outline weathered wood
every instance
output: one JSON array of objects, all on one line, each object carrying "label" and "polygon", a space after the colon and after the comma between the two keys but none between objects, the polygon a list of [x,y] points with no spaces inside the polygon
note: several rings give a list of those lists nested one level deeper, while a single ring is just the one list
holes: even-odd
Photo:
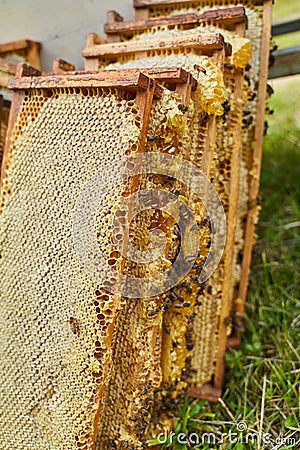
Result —
[{"label": "weathered wood", "polygon": [[[205,2],[200,0],[197,1],[193,0],[133,0],[133,2],[134,8],[157,7],[163,7],[171,5],[183,4],[187,7],[191,4],[199,3],[200,5],[201,3],[205,4]],[[252,4],[255,5],[262,5],[264,0],[252,0]]]},{"label": "weathered wood", "polygon": [[[231,316],[232,304],[232,278],[234,259],[234,252],[236,232],[237,209],[239,196],[240,164],[240,154],[242,147],[242,108],[240,104],[236,106],[237,125],[232,131],[232,139],[233,143],[230,158],[230,175],[227,218],[226,233],[226,243],[223,256],[224,260],[224,276],[222,286],[222,293],[221,310],[218,337],[218,354],[216,359],[216,363],[214,379],[214,387],[221,389],[224,381],[225,363],[225,354],[227,346],[227,330],[226,319]],[[234,98],[241,99],[243,94],[243,69],[235,69],[234,77],[235,81],[234,92]],[[229,112],[229,121],[231,112]]]},{"label": "weathered wood", "polygon": [[161,39],[154,39],[143,42],[136,42],[116,43],[100,45],[88,46],[81,52],[86,59],[99,59],[110,60],[112,61],[121,56],[135,54],[143,52],[164,50],[165,49],[178,49],[183,48],[196,49],[205,55],[210,55],[215,51],[224,49],[225,45],[223,36],[220,34],[201,34],[197,35],[181,37],[173,37]]},{"label": "weathered wood", "polygon": [[19,40],[17,41],[10,42],[8,43],[0,44],[0,54],[15,52],[22,50],[28,49],[33,47],[37,47],[39,50],[41,47],[41,43],[35,41],[27,40]]},{"label": "weathered wood", "polygon": [[4,72],[11,75],[15,75],[17,68],[17,64],[3,58],[0,58],[0,72]]},{"label": "weathered wood", "polygon": [[[234,7],[224,9],[207,11],[201,14],[194,13],[163,17],[151,18],[144,20],[124,22],[120,20],[120,16],[112,10],[111,12],[110,21],[107,22],[104,27],[105,33],[110,36],[113,35],[123,35],[130,34],[136,31],[140,32],[148,29],[152,27],[164,26],[171,27],[188,25],[192,25],[196,26],[202,23],[210,22],[217,23],[221,22],[224,27],[231,27],[239,23],[246,23],[245,7]],[[114,17],[113,13],[117,15],[117,19],[115,21],[111,18]]]},{"label": "weathered wood", "polygon": [[269,79],[277,78],[299,74],[300,72],[300,46],[291,47],[272,52],[271,57],[273,61],[271,66],[269,69]]},{"label": "weathered wood", "polygon": [[282,21],[274,23],[273,22],[272,29],[272,36],[275,36],[289,33],[294,32],[300,30],[300,17],[299,17],[291,19]]},{"label": "weathered wood", "polygon": [[61,74],[63,73],[75,71],[75,66],[72,64],[59,58],[55,58],[52,65],[52,72],[56,74]]},{"label": "weathered wood", "polygon": [[89,33],[87,39],[87,47],[91,47],[95,45],[97,45],[106,44],[107,42],[106,40],[96,33],[92,32],[93,33]]},{"label": "weathered wood", "polygon": [[78,72],[63,74],[40,76],[23,76],[20,78],[11,79],[9,83],[9,88],[16,90],[32,89],[33,88],[39,89],[70,88],[82,87],[89,88],[108,88],[112,87],[119,88],[123,88],[129,90],[146,90],[148,85],[148,77],[139,71],[129,72],[125,71],[101,71],[93,73]]},{"label": "weathered wood", "polygon": [[42,72],[27,64],[23,63],[18,63],[17,65],[16,72],[16,76],[17,78],[26,77],[34,77],[42,75]]},{"label": "weathered wood", "polygon": [[11,54],[15,53],[23,55],[27,62],[33,67],[40,70],[40,61],[39,54],[41,47],[41,43],[35,41],[27,40],[18,40],[20,41],[15,41],[3,44],[0,44],[0,55],[5,55],[9,56]]},{"label": "weathered wood", "polygon": [[14,126],[19,113],[22,107],[23,101],[25,96],[24,92],[14,92],[13,94],[10,113],[7,131],[6,135],[6,139],[3,156],[1,169],[0,186],[1,189],[3,184],[3,179],[5,178],[8,165],[9,154],[9,150],[11,145],[11,140]]},{"label": "weathered wood", "polygon": [[[137,91],[142,90],[146,90],[149,83],[148,78],[153,78],[157,80],[172,84],[181,84],[190,82],[194,91],[198,82],[183,69],[174,67],[169,68],[127,69],[119,71],[115,70],[108,71],[86,72],[81,71],[56,74],[51,74],[37,77],[40,73],[22,63],[17,66],[19,66],[18,78],[12,79],[9,84],[10,89],[19,90],[35,88],[38,89],[52,89],[56,87],[71,88],[78,88],[83,87],[87,88],[98,87],[100,88],[115,87],[122,89]],[[155,97],[159,98],[162,93],[161,87],[157,84],[155,90]],[[28,77],[29,70],[34,70],[33,74]]]},{"label": "weathered wood", "polygon": [[257,211],[257,198],[259,191],[262,151],[262,146],[264,131],[264,125],[266,98],[266,91],[268,76],[268,63],[269,47],[271,32],[272,0],[266,0],[263,11],[263,25],[261,46],[260,53],[260,67],[257,100],[256,123],[254,139],[252,170],[249,194],[249,202],[250,208],[248,213],[246,226],[242,265],[242,270],[238,298],[238,302],[236,306],[236,311],[239,315],[243,315],[244,311],[245,302],[248,286],[250,269],[254,239]]},{"label": "weathered wood", "polygon": [[124,20],[122,16],[115,11],[113,10],[111,10],[107,12],[107,23],[109,24],[113,24],[117,22],[123,22]]}]

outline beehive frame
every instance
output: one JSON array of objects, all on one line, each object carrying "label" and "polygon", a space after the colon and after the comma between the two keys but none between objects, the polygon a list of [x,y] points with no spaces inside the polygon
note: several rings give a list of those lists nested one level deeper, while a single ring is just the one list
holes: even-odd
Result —
[{"label": "beehive frame", "polygon": [[[151,8],[162,9],[168,7],[172,7],[176,8],[187,7],[191,6],[192,8],[196,4],[204,5],[208,3],[204,0],[133,0],[133,5],[135,9],[135,20],[144,20],[149,18],[150,14]],[[254,6],[261,6],[264,0],[250,0],[250,3]],[[218,6],[219,3],[213,2],[213,6]],[[242,1],[238,3],[243,3]]]},{"label": "beehive frame", "polygon": [[[237,124],[233,125],[234,129],[233,133],[235,145],[233,150],[231,162],[232,176],[230,180],[230,189],[228,223],[228,238],[225,252],[226,258],[226,267],[225,278],[223,287],[222,304],[222,309],[220,321],[220,344],[219,353],[217,359],[217,365],[214,378],[214,386],[208,385],[196,388],[196,385],[189,390],[191,394],[216,400],[219,395],[220,397],[224,368],[224,356],[226,348],[226,335],[228,327],[225,322],[229,320],[232,307],[231,302],[231,276],[233,260],[233,251],[235,236],[235,227],[238,192],[239,168],[239,155],[242,145],[241,141],[242,137],[241,129],[242,121],[242,111],[240,106],[237,119]],[[169,27],[180,25],[182,20],[183,25],[195,26],[208,20],[214,23],[214,19],[222,28],[229,29],[239,36],[244,37],[247,23],[245,15],[245,11],[243,7],[234,7],[217,11],[208,11],[201,15],[193,14],[184,16],[160,17],[152,18],[135,22],[122,22],[117,13],[111,12],[107,15],[110,17],[112,25],[106,24],[105,31],[110,31],[115,40],[122,40],[125,33],[125,38],[132,35],[136,32],[146,31],[152,27],[157,28],[166,25]],[[239,100],[242,96],[242,84],[243,72],[239,69],[235,69],[234,79],[235,91],[233,96]]]},{"label": "beehive frame", "polygon": [[227,54],[230,54],[232,48],[225,46],[223,37],[220,34],[204,35],[170,38],[162,40],[160,39],[143,42],[114,43],[110,44],[94,44],[91,42],[91,38],[95,38],[95,34],[93,32],[88,38],[87,46],[83,49],[82,53],[85,59],[85,70],[98,70],[100,63],[117,60],[121,56],[142,54],[146,54],[152,51],[179,49],[195,49],[205,55],[213,57],[225,48]]},{"label": "beehive frame", "polygon": [[202,14],[194,13],[179,15],[153,18],[124,22],[122,17],[116,11],[109,11],[107,14],[107,22],[104,27],[105,32],[109,41],[114,42],[119,42],[137,32],[147,31],[152,27],[161,27],[165,26],[169,28],[179,26],[183,28],[195,27],[203,23],[209,23],[220,24],[225,28],[229,30],[235,30],[238,23],[245,23],[245,11],[243,7],[234,7],[232,8],[225,8],[221,10],[216,10],[206,11]]},{"label": "beehive frame", "polygon": [[[230,6],[243,4],[243,6],[251,8],[262,7],[263,14],[262,21],[261,39],[259,43],[259,65],[257,69],[257,87],[256,108],[255,112],[256,118],[254,135],[248,134],[248,143],[246,143],[248,155],[252,161],[247,171],[251,174],[248,188],[249,192],[247,219],[246,230],[244,230],[244,243],[242,251],[242,255],[241,270],[241,274],[239,284],[239,288],[235,289],[232,310],[232,321],[234,325],[232,336],[228,337],[228,346],[237,346],[240,342],[241,332],[244,327],[243,322],[243,314],[247,292],[249,274],[254,237],[255,223],[257,219],[257,196],[259,189],[259,185],[262,148],[262,137],[264,128],[265,100],[268,60],[268,53],[270,38],[272,0],[247,0],[243,2],[233,0]],[[193,0],[182,1],[178,0],[168,0],[164,1],[154,0],[135,0],[134,3],[137,20],[153,20],[153,11],[156,11],[155,17],[165,16],[167,10],[168,12],[175,10],[180,14],[180,9],[185,8],[206,6],[224,8],[223,1]],[[251,146],[250,140],[253,140],[253,149]],[[257,14],[261,10],[257,8]]]},{"label": "beehive frame", "polygon": [[[142,436],[147,424],[146,413],[148,409],[145,399],[153,395],[150,380],[154,381],[158,375],[160,369],[157,359],[161,356],[157,353],[157,341],[160,340],[162,315],[161,298],[154,299],[124,299],[123,313],[119,315],[119,327],[116,331],[115,340],[116,366],[120,364],[120,355],[124,355],[131,360],[128,377],[123,372],[116,368],[112,385],[108,393],[107,402],[110,411],[99,418],[103,421],[99,438],[96,448],[100,450],[110,448],[141,448],[134,445],[143,445],[137,441]],[[192,91],[196,89],[196,81],[183,70],[169,68],[165,72],[155,69],[148,69],[146,73],[171,86],[178,97],[178,106],[188,105]],[[152,368],[149,374],[148,382],[143,382],[143,372],[148,373],[150,365]],[[113,443],[120,429],[122,429],[122,433],[117,443]],[[122,422],[120,425],[120,409],[124,408],[126,397],[126,406],[122,414]],[[109,425],[114,422],[113,430],[114,434],[110,434]],[[152,139],[150,135],[147,148],[151,145]],[[120,406],[120,392],[122,392],[122,398]],[[128,404],[128,395],[131,399]],[[146,338],[149,334],[153,337]],[[130,339],[134,339],[132,345]],[[133,356],[138,352],[135,359]],[[175,77],[176,73],[180,76]],[[111,441],[107,441],[110,437]]]},{"label": "beehive frame", "polygon": [[[195,13],[165,17],[156,17],[143,20],[126,22],[114,11],[110,11],[107,16],[108,20],[104,28],[108,38],[113,41],[119,42],[131,37],[137,33],[163,27],[168,27],[168,29],[178,26],[187,28],[196,27],[200,24],[212,23],[230,31],[241,37],[244,37],[247,24],[247,19],[245,15],[245,9],[242,7],[234,7],[218,10],[205,11],[202,15]],[[240,106],[237,120],[238,126],[234,126],[235,130],[233,139],[235,143],[234,151],[232,155],[232,174],[229,200],[228,229],[227,243],[225,251],[226,259],[226,269],[223,293],[223,310],[221,315],[220,342],[226,342],[226,338],[224,322],[229,320],[232,309],[232,303],[230,299],[232,287],[231,276],[233,261],[233,252],[235,237],[235,224],[237,211],[239,170],[239,160],[242,143],[242,132],[241,128],[242,122],[242,111]],[[241,100],[242,96],[242,85],[243,71],[240,69],[234,69],[235,73],[231,75],[235,78],[235,87],[234,97]],[[217,363],[216,374],[216,383],[220,388],[222,377],[221,370]],[[222,361],[226,346],[221,344],[222,349],[218,361]],[[231,72],[227,69],[227,74]],[[194,394],[197,392],[193,389]]]},{"label": "beehive frame", "polygon": [[[241,276],[238,293],[238,298],[232,311],[237,318],[243,317],[248,287],[253,248],[255,237],[255,232],[257,217],[257,209],[259,205],[258,197],[259,193],[260,179],[262,156],[262,150],[264,131],[264,125],[266,105],[266,97],[268,76],[269,64],[269,52],[271,35],[272,7],[272,0],[266,0],[263,2],[263,26],[260,50],[259,77],[257,92],[256,123],[254,135],[252,158],[251,178],[248,201],[248,210],[244,241],[243,255],[241,271]],[[233,346],[239,345],[241,337],[241,331],[237,328],[229,343]]]},{"label": "beehive frame", "polygon": [[13,61],[17,56],[18,60],[21,57],[24,63],[28,63],[28,64],[36,69],[40,70],[40,59],[39,55],[41,48],[41,44],[35,41],[24,39],[25,40],[13,41],[8,43],[0,44],[0,56],[6,59]]},{"label": "beehive frame", "polygon": [[[2,168],[2,197],[4,201],[2,216],[7,211],[6,206],[10,196],[16,189],[11,183],[11,152],[13,146],[13,159],[18,156],[18,146],[16,145],[15,134],[19,132],[16,126],[23,105],[30,92],[45,92],[48,99],[47,91],[61,89],[70,90],[64,92],[75,93],[76,89],[81,90],[83,96],[90,94],[88,89],[116,89],[134,93],[141,120],[140,130],[138,140],[138,152],[142,152],[146,137],[148,120],[153,96],[159,96],[161,92],[159,85],[153,80],[137,71],[112,73],[107,72],[92,74],[75,73],[66,75],[43,76],[37,71],[21,63],[17,69],[17,78],[11,80],[10,85],[14,90],[8,133]],[[85,417],[86,428],[82,435],[78,428],[76,437],[73,429],[66,434],[66,438],[74,443],[72,448],[91,448],[96,437],[97,419],[99,412],[95,410],[92,414],[86,410],[82,412]],[[40,417],[40,411],[48,411],[47,405],[56,394],[54,386],[50,391],[47,387],[46,397],[42,401],[41,405],[32,407],[30,415],[34,417]],[[61,433],[58,424],[52,425],[51,437],[44,425],[39,425],[43,431],[42,435],[46,439],[43,433],[47,433],[47,438],[56,443],[56,449],[62,444],[64,449],[66,444],[56,437],[56,433]],[[79,337],[78,322],[71,317],[69,324],[71,332]],[[106,344],[109,348],[114,320],[110,320],[108,327],[108,332]],[[105,374],[108,369],[109,360],[102,360],[101,366]],[[97,395],[98,409],[99,410],[101,396],[103,392],[103,385]],[[15,320],[12,326],[17,331],[22,329],[21,325]],[[27,428],[22,427],[22,433],[30,441]],[[19,435],[15,443],[16,449],[23,438]],[[8,437],[4,427],[1,431],[4,435],[4,442]],[[11,417],[11,411],[6,411],[7,417]],[[14,364],[18,364],[18,359],[14,358]],[[25,391],[26,383],[23,383],[23,391]],[[15,417],[17,423],[19,423],[19,417]],[[22,445],[29,444],[22,441]],[[6,386],[6,389],[14,389]],[[10,337],[13,333],[11,328]],[[14,245],[13,240],[10,245]],[[45,422],[37,422],[42,424]]]},{"label": "beehive frame", "polygon": [[[8,120],[10,105],[10,100],[3,95],[0,95],[0,165],[1,163],[4,149],[6,133],[7,128],[8,124]],[[16,64],[13,63],[5,59],[0,58],[0,94],[6,94],[8,87],[8,83],[10,78],[14,76],[16,72]]]},{"label": "beehive frame", "polygon": [[[102,44],[91,47],[89,53],[88,49],[92,39],[88,39],[88,46],[83,53],[85,56],[98,53],[98,59],[103,58],[104,63],[107,56],[104,54],[112,48],[117,55],[121,54],[120,49],[129,48],[128,53],[131,53],[133,49],[138,49],[140,53],[144,53],[145,49],[154,48],[159,48],[163,45],[167,48],[175,48],[174,41],[180,42],[184,41],[184,38],[179,39],[173,37],[172,39],[164,38],[161,45],[158,40],[149,40],[145,42],[133,43],[129,42],[112,44]],[[207,150],[204,154],[204,158],[202,162],[202,170],[209,176],[213,157],[212,152],[208,150],[211,149],[215,140],[215,117],[211,115],[207,140]],[[236,27],[242,35],[246,22],[243,8],[238,10],[238,15],[234,9],[234,19],[226,22],[232,28],[234,22]],[[216,49],[214,52],[213,57],[218,66],[223,70],[223,65],[225,61],[226,50],[221,51]],[[240,128],[236,128],[236,141],[235,152],[232,156],[234,162],[235,168],[238,163],[237,155],[239,150],[240,136],[238,132]],[[219,362],[218,372],[223,373],[225,347],[224,352],[219,356],[220,364]],[[230,309],[228,294],[229,286],[226,292],[226,308],[224,305],[222,314],[227,314],[227,310]],[[233,215],[231,220],[232,230],[231,235],[234,236],[234,227],[235,215]],[[207,388],[200,392],[207,398],[211,397]],[[223,335],[226,331],[226,327],[223,322],[220,326]],[[232,177],[231,184],[238,183],[238,177]],[[152,24],[156,23],[160,26],[160,19],[152,19]],[[240,83],[235,95],[240,96],[241,87]],[[237,190],[231,202],[231,210],[236,198]],[[212,55],[209,45],[207,50],[206,48],[204,52]],[[237,77],[240,79],[242,75],[241,71],[237,71]],[[192,42],[193,38],[185,38],[185,42]],[[112,58],[112,54],[108,54],[108,60]],[[231,252],[226,259],[229,261]],[[126,23],[125,25],[126,29],[129,29]],[[232,171],[237,174],[236,169]],[[208,39],[210,39],[210,35],[207,35]],[[221,381],[222,375],[219,376]],[[234,189],[233,184],[231,189]]]}]

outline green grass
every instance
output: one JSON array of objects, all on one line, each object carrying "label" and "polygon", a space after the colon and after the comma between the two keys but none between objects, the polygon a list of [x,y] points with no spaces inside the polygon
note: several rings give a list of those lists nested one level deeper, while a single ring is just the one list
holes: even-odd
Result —
[{"label": "green grass", "polygon": [[[248,296],[246,312],[248,327],[239,349],[228,352],[226,359],[226,377],[224,393],[221,403],[215,405],[189,400],[183,407],[175,423],[176,434],[196,431],[200,435],[211,432],[220,437],[221,433],[237,432],[237,436],[231,439],[227,436],[224,443],[213,444],[212,437],[209,444],[188,446],[176,443],[166,444],[162,447],[177,450],[191,448],[207,450],[213,449],[234,450],[278,449],[299,448],[300,416],[300,353],[299,337],[300,325],[300,135],[300,84],[299,77],[275,83],[275,93],[270,101],[270,107],[276,111],[269,119],[268,135],[265,139],[261,183],[262,209],[257,231],[258,238],[254,253],[250,288]],[[257,440],[260,432],[270,434],[270,439],[281,439],[281,444],[272,446],[269,441],[259,444]],[[246,422],[249,432],[253,433],[246,444],[247,433],[238,433],[237,425],[242,422]],[[298,439],[296,444],[289,445],[287,439]],[[236,437],[238,442],[232,442]]]},{"label": "green grass", "polygon": [[283,19],[292,16],[298,15],[300,14],[300,10],[299,1],[297,0],[276,0],[274,1],[273,12],[273,20],[275,21]]},{"label": "green grass", "polygon": [[[300,16],[300,7],[299,0],[275,0],[273,8],[273,22],[280,21],[289,17]],[[300,45],[300,31],[296,32],[278,36],[274,37],[274,41],[278,46],[280,48],[284,48],[293,46]]]},{"label": "green grass", "polygon": [[286,48],[298,45],[300,45],[300,31],[296,31],[298,32],[290,33],[283,35],[276,36],[273,38],[273,42],[278,46],[278,49]]}]

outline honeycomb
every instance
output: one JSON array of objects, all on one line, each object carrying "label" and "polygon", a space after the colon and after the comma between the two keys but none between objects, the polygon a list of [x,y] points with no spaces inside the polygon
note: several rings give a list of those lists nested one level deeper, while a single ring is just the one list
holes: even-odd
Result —
[{"label": "honeycomb", "polygon": [[[123,299],[121,312],[117,317],[113,340],[112,361],[112,374],[106,390],[98,430],[97,449],[124,448],[141,449],[148,424],[151,419],[152,408],[158,391],[165,396],[165,389],[175,383],[184,368],[187,350],[184,342],[188,318],[191,314],[191,308],[183,304],[178,314],[178,300],[174,300],[175,290],[161,296],[149,298]],[[147,152],[157,152],[191,157],[191,128],[198,125],[199,121],[191,100],[187,116],[176,94],[165,89],[162,98],[153,102],[148,131]],[[159,228],[165,232],[168,244],[164,259],[146,264],[125,264],[125,272],[142,277],[153,275],[158,271],[162,273],[172,264],[180,243],[176,234],[176,220],[154,210],[141,215],[132,226],[132,240],[141,248],[145,249],[145,238],[150,230]],[[170,180],[161,175],[140,176],[139,189],[167,189],[179,196],[185,203],[191,203],[187,189],[175,180]],[[199,247],[201,249],[199,259],[205,259],[203,253],[207,251],[207,227],[201,227]],[[168,376],[172,366],[164,363],[165,358],[175,360],[178,374]],[[169,332],[171,345],[164,339],[169,321],[173,322]],[[193,213],[200,221],[198,204],[192,202]],[[174,338],[180,343],[174,353]]]},{"label": "honeycomb", "polygon": [[232,55],[230,58],[230,62],[237,68],[244,68],[248,62],[251,56],[251,48],[249,39],[244,38],[233,34],[233,33],[217,27],[203,23],[199,26],[187,30],[178,25],[171,29],[167,26],[152,27],[149,31],[135,34],[130,40],[142,41],[150,39],[161,39],[172,36],[179,36],[208,33],[218,33],[222,34],[226,42],[232,45]]},{"label": "honeycomb", "polygon": [[[239,0],[227,2],[228,1],[218,1],[209,0],[205,1],[196,1],[187,8],[182,2],[182,5],[167,5],[164,7],[153,7],[149,8],[150,16],[155,17],[197,12],[202,13],[213,8],[226,8],[234,6],[244,6],[248,22],[245,38],[250,42],[252,57],[246,67],[245,74],[245,79],[243,89],[244,96],[243,101],[243,142],[240,161],[240,174],[239,205],[237,213],[236,232],[232,281],[233,288],[231,301],[232,307],[232,313],[234,316],[235,305],[241,301],[238,297],[239,280],[241,272],[242,259],[245,240],[245,226],[248,209],[247,200],[251,178],[257,176],[257,165],[252,156],[252,147],[256,120],[257,100],[256,93],[259,80],[260,62],[260,49],[263,29],[262,8],[258,6],[254,6],[251,0],[240,2]],[[229,40],[233,47],[232,63],[236,64],[239,67],[244,65],[249,54],[249,46],[244,39],[233,37],[230,38],[230,32],[222,30],[225,40]],[[207,31],[216,31],[215,27],[208,26]]]},{"label": "honeycomb", "polygon": [[[224,277],[226,272],[232,269],[225,264],[229,259],[229,254],[233,258],[234,247],[228,242],[222,259],[212,276],[208,279],[202,293],[200,306],[196,305],[194,309],[193,330],[192,336],[193,346],[189,354],[191,367],[189,378],[191,384],[201,385],[210,382],[214,374],[218,356],[220,319],[222,308],[229,301],[224,284]],[[235,169],[238,173],[239,155],[241,150],[242,142],[235,139],[237,130],[241,130],[242,108],[242,99],[236,96],[236,83],[240,83],[237,78],[242,77],[242,72],[238,73],[232,70],[224,72],[224,81],[226,86],[229,106],[227,112],[222,119],[218,118],[217,122],[216,143],[216,148],[214,160],[214,174],[212,182],[222,202],[223,207],[226,214],[227,224],[231,223],[231,227],[235,227],[235,215],[237,204],[236,193],[231,190],[236,188],[236,180],[232,180],[232,174]]]},{"label": "honeycomb", "polygon": [[127,189],[126,184],[116,189],[113,166],[127,153],[137,153],[141,121],[133,96],[114,89],[55,89],[49,90],[30,90],[25,92],[22,107],[14,126],[6,173],[3,183],[1,207],[1,330],[1,415],[0,448],[11,448],[13,435],[13,449],[20,449],[92,449],[103,391],[109,376],[111,334],[116,313],[120,305],[120,297],[109,293],[104,286],[92,281],[82,268],[74,249],[72,230],[73,211],[76,200],[84,185],[99,168],[113,171],[107,181],[108,193],[105,205],[100,205],[95,222],[95,234],[100,232],[98,223],[105,231],[106,239],[98,243],[106,251],[109,239],[114,239],[114,216],[122,199],[122,191]]},{"label": "honeycomb", "polygon": [[[153,68],[174,66],[183,68],[197,79],[198,83],[198,104],[206,114],[223,115],[223,104],[226,100],[225,87],[223,80],[223,75],[221,69],[214,64],[209,57],[200,55],[195,51],[161,50],[152,52],[147,57],[137,54],[133,56],[124,56],[120,58],[118,62],[103,65],[99,68],[106,69],[145,68],[150,66]],[[201,68],[205,69],[202,72]]]}]

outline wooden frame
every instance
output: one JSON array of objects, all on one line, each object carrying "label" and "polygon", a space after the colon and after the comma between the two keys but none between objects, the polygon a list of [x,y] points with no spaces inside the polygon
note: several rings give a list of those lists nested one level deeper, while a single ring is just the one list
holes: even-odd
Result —
[{"label": "wooden frame", "polygon": [[[8,86],[8,82],[11,77],[15,76],[17,68],[17,64],[0,57],[0,87],[4,87],[7,88]],[[5,72],[5,75],[1,74]]]},{"label": "wooden frame", "polygon": [[[167,87],[172,87],[172,90],[177,93],[178,97],[178,103],[183,105],[188,106],[191,97],[192,91],[196,90],[197,82],[188,72],[181,68],[163,68],[159,69],[155,68],[143,69],[126,69],[126,71],[131,72],[136,72],[140,70],[152,77],[159,81],[163,82]],[[140,325],[137,329],[144,328],[148,334],[149,332],[149,328],[152,327],[153,329],[153,337],[159,333],[159,324],[155,324],[151,325],[151,320],[149,317],[149,323],[145,323],[144,325]],[[147,318],[147,312],[146,305],[142,304],[145,309],[145,315]],[[153,354],[155,350],[155,338],[153,341]],[[130,436],[130,428],[128,428],[127,432]],[[137,336],[136,338],[137,342],[141,336]],[[130,303],[134,300],[131,298]],[[155,449],[157,447],[150,447]],[[132,373],[135,373],[134,369]],[[133,425],[135,423],[133,420]],[[144,321],[144,318],[141,320]],[[116,337],[117,340],[117,334]]]},{"label": "wooden frame", "polygon": [[88,46],[84,48],[82,54],[86,60],[85,65],[85,70],[98,70],[99,65],[99,61],[115,61],[120,57],[126,55],[135,55],[141,53],[147,54],[147,52],[177,49],[196,49],[204,55],[211,56],[218,51],[225,50],[226,55],[230,55],[232,50],[230,45],[225,44],[223,36],[220,34],[201,34],[197,35],[180,37],[175,37],[163,39],[155,39],[139,42],[115,43],[89,46],[90,40],[88,37]]},{"label": "wooden frame", "polygon": [[[200,4],[207,4],[202,0],[133,0],[133,5],[135,9],[135,20],[144,20],[150,18],[150,11],[153,7],[162,9],[169,6],[171,7],[182,6],[187,7],[194,5],[196,2]],[[252,4],[255,6],[263,5],[263,0],[252,0]]]},{"label": "wooden frame", "polygon": [[[65,87],[76,90],[76,88],[89,89],[90,87],[97,88],[115,88],[136,93],[135,102],[139,111],[141,119],[141,127],[140,131],[138,152],[143,153],[146,140],[149,116],[154,95],[160,96],[161,90],[157,82],[153,79],[137,71],[106,71],[104,75],[101,71],[94,74],[85,74],[79,72],[65,75],[45,76],[41,76],[40,72],[23,64],[17,65],[17,78],[10,81],[10,88],[14,89],[12,105],[6,144],[4,154],[2,169],[2,178],[1,182],[6,185],[7,181],[6,177],[7,175],[6,169],[9,163],[12,134],[25,97],[30,89],[36,89],[45,90]],[[184,76],[187,82],[190,86],[193,82],[180,69],[177,73],[180,83]],[[114,322],[108,328],[106,340],[107,345],[111,341]],[[96,428],[97,418],[99,414],[99,409],[94,422],[94,442],[96,437]],[[107,371],[106,365],[109,363],[109,359],[104,365],[104,372]],[[103,395],[103,390],[101,387],[99,396]],[[99,400],[99,408],[102,406]]]},{"label": "wooden frame", "polygon": [[15,41],[7,43],[0,44],[0,56],[10,59],[10,55],[17,54],[23,56],[26,62],[31,66],[37,69],[40,69],[40,59],[39,55],[41,48],[41,43],[35,41],[29,40],[24,39],[24,40]]},{"label": "wooden frame", "polygon": [[[94,46],[89,49],[87,48],[82,52],[85,57],[97,55],[97,58],[110,61],[115,55],[119,56],[124,55],[125,52],[129,54],[144,53],[150,49],[172,48],[177,47],[174,41],[180,42],[180,46],[185,41],[185,49],[190,42],[195,42],[195,37],[181,38],[166,38],[162,40],[149,39],[148,41],[107,44]],[[229,315],[231,304],[230,299],[231,277],[231,271],[229,267],[226,283],[226,292],[224,292],[223,301],[222,315],[220,323],[220,334],[225,336],[225,344],[222,348],[218,357],[218,381],[213,385],[206,385],[200,388],[193,387],[190,392],[197,396],[216,400],[220,395],[224,371],[224,356],[226,349],[226,327],[223,319]],[[234,160],[234,167],[233,172],[235,176],[231,179],[231,190],[234,194],[230,203],[230,207],[232,212],[230,240],[227,245],[227,249],[231,246],[227,256],[226,263],[232,267],[232,263],[233,257],[232,252],[235,234],[235,222],[238,191],[236,187],[238,183],[239,165],[238,157],[241,145],[241,129],[237,129],[235,134],[236,140],[235,152],[232,156]],[[218,45],[216,45],[213,54],[210,49],[211,35],[205,34],[201,36],[202,42],[209,42],[209,51],[206,50],[202,53],[210,55],[221,70],[223,70],[226,55],[230,54],[230,52],[226,52],[224,40],[221,35],[215,34]],[[208,133],[204,154],[202,171],[209,176],[209,172],[213,157],[212,147],[211,143],[215,141],[216,133],[216,120],[214,115],[209,118]],[[232,8],[234,19],[230,21],[228,10],[223,14],[227,19],[224,24],[230,24],[231,29],[234,23],[234,28],[239,35],[243,35],[245,31],[247,23],[244,8]],[[238,71],[238,76],[240,80],[236,93],[241,98],[241,87],[242,71]],[[131,23],[123,25],[118,16],[116,28],[123,27],[128,31]],[[161,24],[160,19],[151,19],[150,24]],[[139,29],[140,24],[138,22],[134,28]],[[142,30],[145,26],[145,22],[141,22]],[[86,66],[90,67],[91,59]],[[98,67],[98,59],[94,62]],[[192,23],[197,25],[197,22],[193,21]],[[108,55],[106,51],[112,51]],[[240,122],[242,126],[242,116]]]},{"label": "wooden frame", "polygon": [[[228,343],[226,322],[231,315],[232,307],[231,288],[232,290],[232,275],[234,256],[236,217],[239,194],[240,155],[242,148],[242,106],[237,107],[238,125],[232,131],[232,137],[234,144],[232,148],[231,159],[231,166],[229,186],[227,221],[226,242],[223,258],[220,263],[225,266],[222,288],[221,312],[219,320],[218,343],[218,351],[215,370],[212,382],[200,386],[196,385],[190,385],[188,391],[189,396],[214,402],[217,402],[222,393],[222,388],[224,380],[225,362],[225,354]],[[238,99],[242,99],[243,81],[243,70],[234,68],[228,69],[225,64],[225,80],[226,74],[234,79],[234,89],[233,96]],[[238,20],[235,25],[234,32],[241,37],[245,36],[247,24],[247,20]],[[226,29],[226,24],[221,23]],[[228,118],[230,118],[231,114],[230,110]],[[234,10],[239,8],[231,8]]]},{"label": "wooden frame", "polygon": [[[261,45],[260,50],[260,61],[259,78],[257,95],[256,118],[256,122],[253,147],[250,188],[249,193],[248,204],[249,208],[247,217],[242,264],[242,270],[238,295],[238,303],[236,304],[235,313],[238,316],[243,316],[249,280],[250,270],[254,240],[258,202],[258,198],[260,182],[260,178],[262,155],[262,147],[264,132],[264,124],[266,101],[266,93],[268,77],[269,63],[269,49],[271,34],[272,0],[265,0],[263,10],[263,28]],[[235,334],[230,340],[230,345],[234,346],[239,345],[241,336],[238,329]]]},{"label": "wooden frame", "polygon": [[223,27],[233,31],[238,23],[245,23],[247,19],[245,15],[245,11],[244,7],[233,7],[224,9],[206,11],[201,14],[194,13],[154,18],[125,22],[119,14],[114,11],[109,11],[107,15],[107,22],[104,27],[105,32],[108,40],[116,42],[122,41],[124,37],[150,29],[152,27],[161,27],[165,26],[169,28],[173,28],[177,26],[186,27],[190,28],[191,26],[196,27],[200,24],[210,22],[216,24],[216,25],[220,23]]},{"label": "wooden frame", "polygon": [[55,58],[52,64],[52,72],[55,74],[61,74],[75,71],[75,66],[72,64],[64,60],[59,58]]},{"label": "wooden frame", "polygon": [[128,71],[99,71],[95,73],[79,72],[67,72],[66,74],[44,75],[39,71],[23,63],[18,63],[16,70],[16,78],[10,79],[8,87],[14,90],[12,105],[12,112],[9,123],[6,143],[2,167],[2,180],[5,176],[5,170],[13,127],[22,103],[24,96],[24,91],[30,89],[51,89],[59,87],[62,88],[112,88],[112,87],[129,91],[137,92],[137,96],[136,100],[142,112],[148,110],[149,98],[143,101],[143,93],[150,90],[152,95],[161,96],[161,88],[155,81],[142,73],[138,70]]}]

